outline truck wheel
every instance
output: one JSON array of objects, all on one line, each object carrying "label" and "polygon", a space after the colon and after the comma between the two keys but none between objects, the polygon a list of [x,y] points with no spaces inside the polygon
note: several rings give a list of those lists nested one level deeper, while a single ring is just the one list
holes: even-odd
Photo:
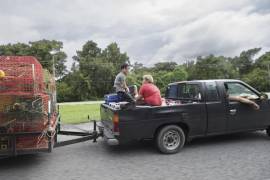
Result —
[{"label": "truck wheel", "polygon": [[185,134],[183,130],[179,126],[173,125],[170,125],[163,127],[158,133],[156,137],[156,142],[157,146],[161,153],[170,154],[176,153],[180,151],[184,145],[185,141]]},{"label": "truck wheel", "polygon": [[270,136],[270,125],[266,130],[267,135]]}]

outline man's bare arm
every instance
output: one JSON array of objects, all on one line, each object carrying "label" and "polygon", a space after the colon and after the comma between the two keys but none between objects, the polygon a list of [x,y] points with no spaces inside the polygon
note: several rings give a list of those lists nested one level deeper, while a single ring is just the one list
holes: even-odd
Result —
[{"label": "man's bare arm", "polygon": [[125,88],[126,92],[129,92],[129,89],[125,81],[124,83],[124,90]]},{"label": "man's bare arm", "polygon": [[260,108],[259,105],[258,105],[254,102],[253,101],[243,97],[239,96],[229,96],[229,100],[233,101],[237,101],[242,103],[251,105],[252,106],[256,109],[259,109]]}]

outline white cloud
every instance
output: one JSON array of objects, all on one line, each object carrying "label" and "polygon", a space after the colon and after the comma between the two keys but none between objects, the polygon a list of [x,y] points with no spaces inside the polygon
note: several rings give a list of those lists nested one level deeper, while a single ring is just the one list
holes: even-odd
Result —
[{"label": "white cloud", "polygon": [[17,16],[8,16],[4,15],[6,16],[1,16],[0,23],[0,43],[7,43],[11,41],[14,42],[27,42],[31,36],[31,39],[36,39],[40,38],[39,33],[33,26],[34,26],[34,24],[26,18]]},{"label": "white cloud", "polygon": [[234,56],[240,53],[240,51],[250,48],[259,47],[267,48],[270,47],[270,42],[268,41],[270,29],[269,25],[270,19],[270,14],[266,15],[256,14],[257,13],[249,14],[246,10],[237,12],[227,11],[215,12],[186,25],[181,25],[177,26],[173,29],[169,30],[165,33],[167,37],[169,37],[170,41],[158,50],[152,60],[171,58],[177,59],[190,58],[200,55],[212,54]]},{"label": "white cloud", "polygon": [[138,61],[148,64],[152,64],[158,61],[170,59],[180,61],[200,55],[212,54],[233,56],[238,54],[244,49],[256,47],[263,47],[266,51],[270,47],[269,43],[270,25],[270,2],[266,0],[239,0],[235,1],[231,0],[191,0],[172,0],[168,1],[164,0],[101,0],[97,1],[91,0],[50,0],[44,1],[26,0],[22,1],[18,0],[7,1],[1,0],[0,13],[0,43],[18,42],[19,41],[25,42],[44,38],[62,40],[65,45],[64,50],[69,54],[69,65],[71,65],[72,57],[79,48],[88,40],[95,40],[103,49],[109,42],[117,42],[123,51],[127,51],[132,61]]}]

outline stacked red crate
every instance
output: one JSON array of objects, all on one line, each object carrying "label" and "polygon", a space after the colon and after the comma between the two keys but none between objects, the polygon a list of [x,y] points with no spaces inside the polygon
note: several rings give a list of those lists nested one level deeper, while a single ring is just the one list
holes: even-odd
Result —
[{"label": "stacked red crate", "polygon": [[4,71],[6,76],[0,81],[0,93],[15,94],[15,93],[18,95],[22,94],[26,94],[33,95],[37,93],[43,93],[44,91],[44,85],[43,70],[41,65],[35,58],[27,56],[17,57],[19,56],[0,56],[0,69]]},{"label": "stacked red crate", "polygon": [[[5,77],[0,80],[0,128],[4,129],[8,132],[42,132],[47,130],[49,116],[50,118],[51,124],[55,124],[56,116],[54,109],[52,109],[52,101],[49,94],[45,90],[45,86],[42,66],[34,57],[28,56],[0,56],[0,70],[5,71]],[[41,136],[18,137],[16,145],[18,149],[22,149],[47,147],[48,143],[46,134],[42,134]]]}]

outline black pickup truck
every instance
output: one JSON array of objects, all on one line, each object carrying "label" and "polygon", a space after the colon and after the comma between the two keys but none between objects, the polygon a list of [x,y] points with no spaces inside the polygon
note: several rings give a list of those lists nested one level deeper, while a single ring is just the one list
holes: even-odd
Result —
[{"label": "black pickup truck", "polygon": [[[266,94],[261,93],[244,82],[237,80],[229,80],[209,80],[187,81],[172,83],[168,85],[165,97],[167,105],[163,106],[137,106],[132,108],[122,109],[116,108],[106,104],[101,104],[101,122],[104,128],[102,128],[103,134],[109,144],[120,144],[135,140],[154,139],[159,150],[163,153],[176,153],[183,147],[186,141],[193,138],[247,131],[265,130],[270,137],[270,102]],[[238,102],[229,100],[228,96],[245,96],[254,101],[260,106],[260,110],[255,110],[252,106]]]}]

